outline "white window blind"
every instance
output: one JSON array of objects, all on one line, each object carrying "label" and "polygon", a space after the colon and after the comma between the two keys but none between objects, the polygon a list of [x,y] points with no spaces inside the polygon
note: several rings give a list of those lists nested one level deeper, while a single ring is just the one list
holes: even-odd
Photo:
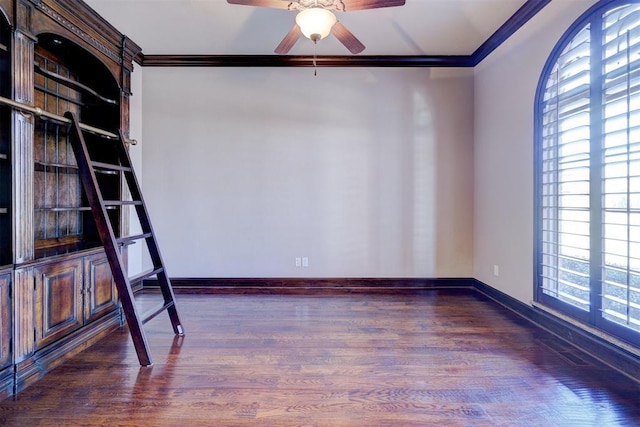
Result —
[{"label": "white window blind", "polygon": [[602,182],[602,215],[603,219],[602,240],[602,311],[605,319],[640,331],[640,6],[634,6],[614,10],[604,15],[602,28],[603,34],[603,101],[604,119],[602,161],[603,165]]},{"label": "white window blind", "polygon": [[567,35],[550,59],[537,98],[536,125],[538,129],[537,152],[537,282],[536,299],[624,339],[640,344],[640,1],[604,3]]},{"label": "white window blind", "polygon": [[589,238],[590,134],[590,26],[586,25],[563,51],[549,77],[546,88],[542,120],[542,253],[542,288],[544,292],[572,305],[587,310],[589,306]]}]

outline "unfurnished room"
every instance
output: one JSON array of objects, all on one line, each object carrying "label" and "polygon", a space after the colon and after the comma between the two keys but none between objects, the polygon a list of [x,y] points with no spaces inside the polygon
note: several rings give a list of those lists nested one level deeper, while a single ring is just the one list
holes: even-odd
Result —
[{"label": "unfurnished room", "polygon": [[10,426],[640,426],[640,0],[0,0],[0,424]]}]

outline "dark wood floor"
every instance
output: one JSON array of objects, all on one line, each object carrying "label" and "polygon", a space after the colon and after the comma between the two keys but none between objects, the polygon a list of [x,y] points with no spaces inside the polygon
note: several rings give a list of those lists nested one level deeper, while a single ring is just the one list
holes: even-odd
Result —
[{"label": "dark wood floor", "polygon": [[497,426],[597,426],[640,425],[640,385],[572,349],[472,290],[417,291],[400,295],[376,294],[330,295],[177,295],[187,337],[175,340],[165,313],[146,325],[156,365],[150,368],[140,368],[128,333],[118,331],[84,352],[14,398],[0,402],[0,425],[145,425],[268,426],[295,425],[429,426],[434,425]]}]

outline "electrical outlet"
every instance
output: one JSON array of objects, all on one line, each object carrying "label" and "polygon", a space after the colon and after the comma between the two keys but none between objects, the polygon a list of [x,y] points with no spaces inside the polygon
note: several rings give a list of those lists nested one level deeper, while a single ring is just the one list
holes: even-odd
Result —
[{"label": "electrical outlet", "polygon": [[302,263],[301,257],[296,257],[295,260],[295,266],[297,267],[301,267]]},{"label": "electrical outlet", "polygon": [[307,257],[302,257],[302,267],[308,267],[309,265],[309,258]]}]

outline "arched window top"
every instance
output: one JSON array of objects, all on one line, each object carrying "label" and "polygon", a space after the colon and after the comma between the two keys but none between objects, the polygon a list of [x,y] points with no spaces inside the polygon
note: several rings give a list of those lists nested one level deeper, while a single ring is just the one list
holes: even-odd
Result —
[{"label": "arched window top", "polygon": [[640,0],[602,0],[593,6],[571,25],[558,42],[551,53],[542,72],[539,82],[535,100],[536,107],[540,107],[541,102],[546,95],[546,90],[550,82],[555,77],[557,69],[564,69],[570,73],[570,65],[582,65],[574,63],[579,59],[585,61],[592,56],[591,45],[591,38],[595,35],[602,35],[602,48],[609,53],[614,52],[618,53],[626,49],[626,38],[628,34],[633,45],[638,43],[640,35],[638,24],[640,17]]}]

